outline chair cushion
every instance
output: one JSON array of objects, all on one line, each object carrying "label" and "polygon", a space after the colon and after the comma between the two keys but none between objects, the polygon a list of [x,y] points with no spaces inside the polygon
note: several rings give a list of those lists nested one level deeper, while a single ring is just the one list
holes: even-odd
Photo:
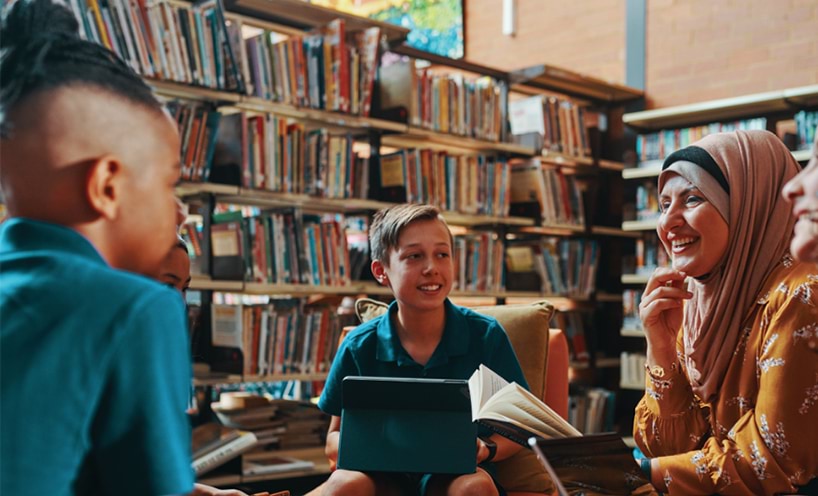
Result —
[{"label": "chair cushion", "polygon": [[[549,323],[555,309],[549,302],[544,300],[529,304],[489,306],[473,308],[476,312],[496,318],[505,330],[514,349],[532,393],[542,400],[545,392],[545,379],[549,338]],[[498,481],[506,491],[544,492],[554,489],[545,471],[537,460],[535,454],[527,448],[506,459],[495,463]],[[355,310],[362,323],[386,312],[388,304],[367,298],[361,298],[356,301]]]}]

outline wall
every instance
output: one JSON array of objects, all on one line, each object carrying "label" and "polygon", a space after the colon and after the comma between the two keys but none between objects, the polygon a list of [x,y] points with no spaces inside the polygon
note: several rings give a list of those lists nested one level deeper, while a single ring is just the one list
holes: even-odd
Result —
[{"label": "wall", "polygon": [[615,82],[622,82],[624,73],[625,19],[624,0],[583,0],[570,2],[565,0],[517,0],[517,34],[512,37],[502,35],[502,0],[465,0],[465,52],[468,60],[507,70],[545,63]]},{"label": "wall", "polygon": [[[646,88],[648,95],[647,108],[670,106],[818,83],[818,0],[647,0],[646,52]],[[509,37],[501,35],[502,0],[466,0],[466,59],[510,70],[544,62],[619,83],[624,83],[625,54],[625,0],[584,0],[576,2],[549,0],[517,0],[517,36]]]}]

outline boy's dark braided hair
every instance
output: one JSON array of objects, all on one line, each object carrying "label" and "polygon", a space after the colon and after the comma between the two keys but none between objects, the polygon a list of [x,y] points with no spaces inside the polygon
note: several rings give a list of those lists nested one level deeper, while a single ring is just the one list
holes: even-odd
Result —
[{"label": "boy's dark braided hair", "polygon": [[8,113],[19,103],[34,93],[72,85],[91,85],[125,98],[131,102],[161,112],[162,106],[139,76],[115,54],[103,46],[79,37],[77,20],[70,9],[51,0],[18,0],[3,16],[0,34],[0,129],[5,137],[10,130],[10,124],[7,120]]}]

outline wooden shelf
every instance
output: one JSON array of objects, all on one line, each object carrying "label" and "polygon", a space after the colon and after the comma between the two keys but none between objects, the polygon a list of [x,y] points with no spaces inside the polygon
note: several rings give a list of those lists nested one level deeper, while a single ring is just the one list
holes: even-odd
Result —
[{"label": "wooden shelf", "polygon": [[196,86],[186,84],[160,80],[149,78],[143,78],[146,83],[159,95],[166,98],[177,98],[189,100],[204,100],[224,103],[227,102],[236,102],[240,101],[241,97],[239,93]]},{"label": "wooden shelf", "polygon": [[653,165],[646,167],[629,168],[622,170],[622,175],[623,179],[657,178],[661,172],[661,162],[657,165]]},{"label": "wooden shelf", "polygon": [[542,150],[538,157],[544,162],[561,166],[574,167],[579,168],[592,166],[594,162],[593,158],[589,157],[578,157],[562,153],[549,150]]},{"label": "wooden shelf", "polygon": [[233,486],[241,483],[241,475],[225,475],[209,476],[208,477],[206,473],[203,478],[197,479],[196,483],[197,482],[211,486],[218,487]]},{"label": "wooden shelf", "polygon": [[620,303],[624,300],[622,294],[600,293],[596,295],[597,302],[610,303]]},{"label": "wooden shelf", "polygon": [[625,231],[651,231],[656,229],[658,225],[658,219],[652,219],[650,220],[626,221],[622,223],[622,229]]},{"label": "wooden shelf", "polygon": [[326,127],[336,127],[357,130],[368,130],[372,129],[397,132],[406,132],[408,126],[397,122],[317,109],[299,107],[287,104],[275,102],[256,97],[244,96],[235,104],[236,108],[247,111],[264,112],[292,118],[320,123]]},{"label": "wooden shelf", "polygon": [[610,83],[597,78],[547,65],[538,65],[510,72],[510,79],[513,90],[530,94],[539,94],[542,90],[558,92],[573,96],[607,102],[623,102],[643,98],[644,91],[615,83]]},{"label": "wooden shelf", "polygon": [[383,288],[372,283],[355,283],[344,286],[297,284],[272,284],[245,282],[242,293],[246,294],[265,295],[289,295],[296,296],[318,294],[351,295],[366,294],[382,294],[381,291],[389,288]]},{"label": "wooden shelf", "polygon": [[594,226],[591,228],[591,232],[593,235],[602,236],[621,237],[626,238],[638,238],[642,235],[640,233],[631,231],[626,231],[622,229],[613,227],[603,226]]},{"label": "wooden shelf", "polygon": [[642,274],[623,274],[621,277],[622,284],[645,284],[648,282],[650,275]]},{"label": "wooden shelf", "polygon": [[643,330],[639,329],[631,328],[622,328],[620,331],[620,335],[624,337],[634,337],[645,338],[645,334]]},{"label": "wooden shelf", "polygon": [[812,154],[812,150],[810,149],[794,151],[793,150],[792,154],[796,161],[805,162],[811,158]]},{"label": "wooden shelf", "polygon": [[306,381],[310,382],[317,381],[325,381],[328,373],[291,373],[281,374],[259,375],[218,374],[211,374],[200,376],[194,376],[193,381],[193,386],[212,386],[222,384],[234,384],[256,382],[275,382],[298,381]]},{"label": "wooden shelf", "polygon": [[648,131],[666,128],[687,127],[695,124],[727,120],[789,110],[818,103],[818,85],[807,86],[702,102],[624,114],[622,121],[632,127]]},{"label": "wooden shelf", "polygon": [[520,234],[527,234],[553,236],[566,236],[579,234],[584,232],[585,230],[584,226],[571,225],[549,224],[548,225],[525,227],[519,229],[515,229],[513,233]]},{"label": "wooden shelf", "polygon": [[348,32],[360,31],[375,26],[379,27],[390,44],[400,43],[410,34],[408,29],[392,24],[362,17],[308,3],[301,0],[225,0],[224,4],[228,11],[245,15],[255,18],[305,29],[311,29],[320,27],[339,17],[345,21],[345,27]]},{"label": "wooden shelf", "polygon": [[[208,193],[216,195],[219,202],[223,203],[241,205],[252,205],[262,207],[298,207],[311,212],[332,212],[343,213],[380,210],[396,204],[367,199],[347,198],[327,198],[312,196],[304,194],[284,193],[208,183],[185,182],[176,187],[176,193],[181,197],[186,197]],[[534,222],[531,218],[494,216],[446,211],[441,213],[449,224],[468,227],[484,225],[533,226]]]},{"label": "wooden shelf", "polygon": [[598,162],[599,167],[604,170],[623,171],[625,167],[624,163],[605,159],[600,159]]},{"label": "wooden shelf", "polygon": [[291,456],[298,459],[311,461],[315,464],[313,468],[266,474],[250,475],[223,475],[210,477],[206,475],[196,481],[201,483],[216,487],[234,486],[243,483],[253,483],[310,476],[325,475],[331,473],[329,463],[324,451],[324,447],[316,447],[293,450],[275,450],[263,453],[251,453],[243,455],[242,458],[263,463],[266,458],[278,456]]},{"label": "wooden shelf", "polygon": [[244,288],[244,283],[240,281],[211,280],[211,278],[204,276],[193,276],[191,280],[190,287],[191,290],[205,290],[223,292],[242,292]]},{"label": "wooden shelf", "polygon": [[[619,367],[621,362],[620,358],[616,357],[603,357],[601,358],[597,358],[595,365],[596,368],[608,368]],[[575,369],[582,370],[590,368],[590,363],[585,361],[570,361],[570,367]]]},{"label": "wooden shelf", "polygon": [[382,137],[382,145],[396,148],[415,147],[426,147],[435,149],[448,150],[456,148],[464,152],[485,152],[502,153],[529,157],[535,155],[536,151],[532,148],[513,143],[487,141],[437,132],[417,127],[410,126],[405,128],[402,134],[387,135]]}]

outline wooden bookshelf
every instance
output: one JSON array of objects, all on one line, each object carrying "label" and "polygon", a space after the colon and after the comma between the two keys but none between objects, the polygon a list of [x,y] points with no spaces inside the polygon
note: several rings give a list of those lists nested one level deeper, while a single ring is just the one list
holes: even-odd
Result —
[{"label": "wooden bookshelf", "polygon": [[305,381],[309,382],[326,380],[327,372],[322,373],[290,373],[263,375],[212,374],[199,376],[194,376],[193,383],[194,386],[213,386],[225,384],[234,384],[258,382],[277,382],[300,381]]},{"label": "wooden bookshelf", "polygon": [[621,277],[621,282],[624,284],[645,284],[648,282],[650,275],[646,274],[623,274]]},{"label": "wooden bookshelf", "polygon": [[597,293],[596,298],[598,302],[611,303],[621,303],[623,300],[622,294],[618,294],[599,292],[601,293]]},{"label": "wooden bookshelf", "polygon": [[621,171],[625,170],[625,166],[623,162],[613,161],[614,160],[599,159],[598,162],[599,167],[604,170]]},{"label": "wooden bookshelf", "polygon": [[420,147],[444,150],[455,148],[463,152],[486,152],[501,153],[520,156],[531,156],[535,153],[535,149],[512,143],[488,141],[442,133],[413,126],[405,126],[403,133],[386,135],[382,137],[382,145],[389,147],[400,148],[413,147],[420,148]]},{"label": "wooden bookshelf", "polygon": [[654,178],[658,178],[661,171],[661,164],[652,166],[622,169],[622,175],[623,179],[631,179]]},{"label": "wooden bookshelf", "polygon": [[619,228],[604,226],[594,226],[590,229],[592,234],[598,236],[620,237],[623,238],[639,238],[641,235],[637,232],[629,231]]},{"label": "wooden bookshelf", "polygon": [[632,127],[645,131],[688,126],[694,124],[735,119],[755,115],[761,115],[781,112],[818,104],[818,85],[807,86],[740,96],[690,104],[623,114],[623,122]]},{"label": "wooden bookshelf", "polygon": [[585,230],[584,226],[553,224],[546,224],[541,226],[525,227],[513,230],[513,232],[517,234],[524,234],[546,236],[567,236],[576,235],[584,232]]},{"label": "wooden bookshelf", "polygon": [[622,226],[622,230],[627,231],[651,231],[656,229],[658,225],[658,218],[656,219],[645,220],[627,221],[623,222]]},{"label": "wooden bookshelf", "polygon": [[539,158],[544,162],[567,167],[589,167],[593,165],[594,161],[592,157],[579,157],[566,154],[549,150],[542,150]]},{"label": "wooden bookshelf", "polygon": [[539,94],[543,91],[554,91],[576,97],[586,98],[613,103],[620,103],[634,100],[644,97],[644,91],[615,83],[610,83],[594,77],[552,66],[542,64],[514,71],[509,75],[513,90],[528,94]]}]

